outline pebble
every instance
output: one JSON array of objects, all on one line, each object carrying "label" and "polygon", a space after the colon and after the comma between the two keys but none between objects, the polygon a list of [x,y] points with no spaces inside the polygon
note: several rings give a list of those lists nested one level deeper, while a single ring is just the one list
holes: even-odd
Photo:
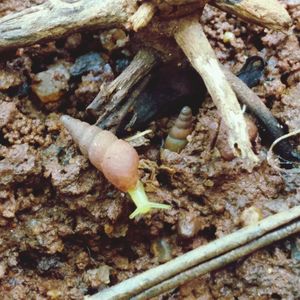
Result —
[{"label": "pebble", "polygon": [[177,224],[177,229],[178,235],[182,238],[186,239],[193,238],[198,233],[202,226],[201,225],[200,218],[190,214],[183,214],[185,215],[181,216]]},{"label": "pebble", "polygon": [[245,209],[242,213],[240,218],[240,222],[242,225],[244,227],[257,224],[259,221],[263,219],[263,215],[261,209],[260,209],[256,207],[252,206],[250,207]]},{"label": "pebble", "polygon": [[130,64],[130,60],[126,58],[120,58],[115,61],[115,70],[117,74],[118,72],[118,74],[122,72],[122,71],[126,69],[126,67]]},{"label": "pebble", "polygon": [[15,87],[21,84],[22,83],[22,79],[21,79],[19,74],[16,72],[3,69],[1,69],[0,72],[0,90],[7,90],[12,87]]},{"label": "pebble", "polygon": [[224,43],[230,43],[235,39],[235,35],[231,32],[228,31],[224,33],[223,40]]},{"label": "pebble", "polygon": [[70,78],[70,74],[67,68],[62,64],[57,64],[50,66],[48,70],[36,74],[34,78],[34,82],[31,87],[34,93],[37,95],[41,102],[46,103],[56,102],[60,100],[65,93],[69,88],[68,81]]},{"label": "pebble", "polygon": [[88,270],[83,276],[83,280],[89,284],[92,288],[98,288],[102,285],[105,284],[105,285],[110,283],[110,277],[109,279],[110,273],[110,267],[106,265],[103,265],[98,268]]},{"label": "pebble", "polygon": [[116,29],[112,29],[105,31],[103,31],[100,35],[100,40],[103,48],[109,51],[110,53],[113,49],[114,50],[124,47],[129,41],[129,37],[126,34],[122,29],[118,29],[114,28]]},{"label": "pebble", "polygon": [[15,104],[11,102],[4,102],[0,104],[0,128],[4,127],[8,122],[12,120],[13,116],[17,113],[17,109]]},{"label": "pebble", "polygon": [[69,50],[71,50],[75,49],[79,47],[82,41],[82,37],[81,33],[74,33],[67,37],[65,44],[65,48]]},{"label": "pebble", "polygon": [[291,239],[291,256],[292,260],[296,262],[297,263],[299,263],[300,261],[300,238],[298,238],[296,237]]},{"label": "pebble", "polygon": [[160,240],[156,240],[151,243],[151,249],[150,247],[151,252],[158,261],[158,262],[163,263],[168,261],[172,259],[172,251],[171,247],[169,243],[166,239],[158,239]]},{"label": "pebble", "polygon": [[102,71],[104,66],[105,66],[105,62],[99,53],[94,52],[90,52],[77,58],[75,62],[70,69],[70,72],[71,76],[79,76],[83,74],[91,71],[95,72],[99,72]]}]

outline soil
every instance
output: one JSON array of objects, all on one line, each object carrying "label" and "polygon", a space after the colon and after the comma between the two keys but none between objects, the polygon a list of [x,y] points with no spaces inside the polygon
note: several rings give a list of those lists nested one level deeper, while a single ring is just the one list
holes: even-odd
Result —
[{"label": "soil", "polygon": [[[206,243],[239,229],[253,219],[264,217],[300,204],[300,182],[297,176],[280,174],[266,163],[267,144],[263,134],[258,134],[254,120],[250,118],[253,148],[260,158],[260,164],[250,173],[244,170],[239,159],[234,159],[227,148],[225,131],[220,124],[220,117],[210,98],[206,97],[194,118],[194,129],[187,145],[180,154],[160,149],[163,121],[151,124],[154,134],[137,148],[141,158],[140,175],[150,199],[172,205],[172,209],[154,212],[134,220],[128,218],[134,207],[127,195],[116,190],[89,162],[80,152],[58,119],[62,113],[88,121],[94,121],[85,112],[86,106],[93,100],[103,83],[114,78],[128,65],[133,55],[130,44],[130,36],[118,28],[111,31],[76,34],[61,40],[19,49],[4,56],[0,62],[0,299],[83,299],[84,295],[94,293]],[[299,128],[300,101],[300,1],[282,0],[294,21],[294,30],[287,35],[244,23],[235,17],[208,6],[204,10],[202,18],[205,31],[220,61],[237,72],[249,56],[260,55],[268,63],[263,79],[254,89],[286,129],[291,131]],[[157,299],[300,299],[300,234],[272,245],[238,261],[221,270],[203,276]],[[4,0],[0,5],[0,17],[45,1],[38,1]],[[300,140],[296,137],[293,141],[296,149]],[[83,61],[77,58],[90,53]],[[251,213],[250,221],[244,218]]]}]

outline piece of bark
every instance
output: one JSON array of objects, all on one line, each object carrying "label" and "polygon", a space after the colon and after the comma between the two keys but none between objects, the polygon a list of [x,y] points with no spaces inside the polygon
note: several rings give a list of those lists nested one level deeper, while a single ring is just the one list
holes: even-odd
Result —
[{"label": "piece of bark", "polygon": [[96,122],[95,126],[96,125],[104,129],[108,129],[115,134],[122,125],[122,122],[125,117],[130,109],[134,104],[140,94],[145,88],[148,83],[149,83],[151,76],[151,74],[147,74],[141,81],[130,94],[128,98],[128,101],[119,109],[117,109],[111,114],[101,123]]},{"label": "piece of bark", "polygon": [[108,84],[102,86],[100,91],[91,104],[87,107],[87,111],[91,113],[96,116],[100,116],[96,123],[99,124],[122,102],[131,90],[136,84],[138,82],[147,75],[156,64],[157,60],[155,56],[151,51],[141,49],[136,55],[132,61],[129,65],[115,80]]},{"label": "piece of bark", "polygon": [[138,9],[129,19],[129,23],[130,23],[128,28],[132,28],[135,31],[137,31],[144,27],[148,25],[154,15],[156,10],[156,6],[152,3],[148,2],[144,3],[138,8]]},{"label": "piece of bark", "polygon": [[8,15],[0,19],[0,49],[12,48],[29,45],[46,40],[51,40],[59,38],[72,32],[84,29],[99,28],[104,28],[123,25],[127,22],[129,17],[136,11],[136,0],[74,0],[69,2],[60,0],[51,0],[41,5],[31,7],[20,12]]},{"label": "piece of bark", "polygon": [[[57,39],[70,34],[76,31],[80,31],[88,29],[119,27],[126,27],[130,18],[138,9],[138,0],[50,0],[42,4],[31,7],[20,12],[8,15],[0,19],[0,51],[5,49],[21,47],[31,45],[40,42]],[[169,4],[188,4],[192,1],[187,0],[177,1],[170,0]],[[195,0],[192,3],[199,2]]]},{"label": "piece of bark", "polygon": [[[271,140],[273,141],[279,138],[285,134],[282,127],[259,97],[240,79],[229,70],[222,66],[222,69],[234,91],[242,104],[246,105],[246,107],[253,115],[257,117],[267,130]],[[283,139],[276,147],[276,151],[285,159],[293,161],[300,161],[300,155],[297,151],[293,150],[292,146],[287,139]]]},{"label": "piece of bark", "polygon": [[182,49],[190,61],[192,65],[199,73],[204,81],[208,91],[217,107],[228,130],[228,143],[234,154],[245,159],[245,164],[250,169],[257,163],[258,159],[251,149],[251,143],[248,136],[247,129],[244,117],[237,99],[230,85],[227,81],[222,71],[212,48],[207,39],[199,22],[194,18],[187,18],[180,21],[174,36],[178,44]]},{"label": "piece of bark", "polygon": [[[138,8],[137,4],[139,0],[50,0],[43,4],[31,7],[20,12],[8,15],[0,19],[0,51],[8,49],[26,46],[41,42],[57,39],[70,34],[76,31],[99,28],[126,27],[130,18],[134,15]],[[258,0],[249,0],[233,1],[237,4],[228,4],[229,1],[221,0],[213,0],[212,2],[221,9],[236,14],[250,22],[259,24],[270,28],[282,30],[286,28],[291,24],[291,20],[288,14],[282,6],[275,0],[262,1]],[[169,0],[165,2],[169,6],[173,5],[192,6],[198,3],[202,8],[205,4],[206,0]],[[151,3],[161,5],[161,1],[157,0],[152,0]],[[174,16],[176,17],[176,12],[182,9],[175,10]],[[257,6],[252,6],[254,2]]]},{"label": "piece of bark", "polygon": [[237,0],[233,1],[223,0],[213,0],[209,3],[215,6],[222,10],[236,15],[247,22],[254,23],[270,29],[277,30],[281,30],[288,29],[292,24],[292,20],[288,13],[284,7],[279,1],[275,0]]}]

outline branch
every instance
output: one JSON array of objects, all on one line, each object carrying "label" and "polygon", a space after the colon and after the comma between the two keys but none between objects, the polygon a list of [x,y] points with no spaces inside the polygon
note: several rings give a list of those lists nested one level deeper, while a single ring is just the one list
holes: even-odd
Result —
[{"label": "branch", "polygon": [[150,82],[151,76],[150,74],[145,77],[135,86],[134,90],[130,93],[126,102],[123,106],[118,109],[115,109],[106,119],[101,122],[98,123],[98,121],[94,124],[101,128],[109,129],[112,132],[117,134],[118,130],[122,124],[123,119],[125,118],[129,111],[132,106],[133,106],[141,92],[145,89],[146,85]]},{"label": "branch", "polygon": [[275,30],[279,30],[288,29],[292,24],[292,20],[285,8],[276,0],[243,0],[239,1],[217,0],[212,0],[210,4],[217,7],[222,10],[236,15],[247,22],[254,23],[267,28]]},{"label": "branch", "polygon": [[29,45],[46,40],[60,38],[65,35],[75,31],[97,27],[110,27],[125,24],[130,16],[136,11],[136,0],[73,0],[71,3],[60,0],[51,0],[41,5],[36,6],[26,9],[21,12],[8,15],[0,19],[0,47],[2,49]]},{"label": "branch", "polygon": [[[143,78],[147,75],[156,64],[157,60],[155,56],[151,51],[147,50],[140,50],[136,55],[127,68],[114,80],[111,83],[102,85],[100,91],[91,104],[87,107],[87,111],[97,116],[100,116],[96,123],[99,124],[106,119],[106,118],[125,98],[134,86]],[[106,105],[104,104],[109,103]]]},{"label": "branch", "polygon": [[130,23],[129,27],[130,27],[135,31],[137,31],[145,27],[151,20],[155,13],[156,9],[155,5],[149,2],[145,2],[147,3],[143,3],[134,14],[129,19],[129,23]]},{"label": "branch", "polygon": [[146,300],[161,294],[177,287],[187,282],[207,273],[214,271],[223,267],[263,247],[265,247],[277,241],[285,238],[293,234],[300,232],[300,221],[296,221],[292,223],[279,229],[267,234],[262,237],[243,246],[235,249],[227,253],[195,267],[177,275],[155,286],[136,296],[130,299],[135,300]]},{"label": "branch", "polygon": [[236,155],[246,159],[246,162],[251,168],[258,160],[251,148],[246,125],[242,111],[236,97],[219,66],[219,63],[205,35],[201,26],[196,19],[189,18],[180,21],[176,32],[175,33],[175,38],[178,44],[182,49],[190,61],[192,65],[202,77],[209,92],[222,117],[222,118],[228,129],[228,142],[233,151]]},{"label": "branch", "polygon": [[[2,51],[6,49],[26,46],[45,41],[57,39],[76,31],[98,28],[107,28],[119,26],[126,27],[131,23],[135,31],[146,25],[150,21],[160,1],[156,0],[149,1],[141,4],[140,9],[137,9],[138,0],[49,0],[43,4],[31,7],[20,12],[8,15],[0,19],[0,50]],[[281,30],[291,25],[291,19],[285,9],[275,0],[259,1],[261,0],[242,0],[235,4],[227,4],[231,1],[219,0],[213,0],[212,4],[223,10],[228,11],[239,16],[247,21],[271,28]],[[169,5],[193,5],[197,3],[204,6],[206,0],[169,0],[165,2]],[[149,15],[145,15],[145,11],[149,13]]]},{"label": "branch", "polygon": [[104,290],[92,296],[85,297],[86,300],[99,300],[104,299],[108,300],[119,299],[128,299],[160,283],[197,265],[214,257],[218,256],[243,245],[258,238],[271,231],[300,217],[300,206],[298,206],[280,213],[276,214],[264,219],[257,224],[243,228],[237,231],[184,254],[166,263],[142,273],[136,276],[126,280],[110,288]]},{"label": "branch", "polygon": [[[264,125],[272,141],[280,138],[284,133],[282,127],[267,107],[257,95],[240,79],[229,70],[225,67],[221,66],[224,73],[232,88],[236,94],[239,100],[242,104],[246,105],[247,110],[249,110],[254,116],[258,118],[260,122]],[[294,150],[292,146],[287,139],[279,139],[276,148],[277,152],[284,158],[293,161],[300,161],[300,154]]]}]

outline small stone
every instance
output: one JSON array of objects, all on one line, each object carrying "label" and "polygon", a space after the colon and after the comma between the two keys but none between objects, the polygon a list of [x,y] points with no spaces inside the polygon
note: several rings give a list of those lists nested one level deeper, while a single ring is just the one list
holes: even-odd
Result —
[{"label": "small stone", "polygon": [[109,51],[109,52],[116,49],[124,47],[129,41],[129,37],[126,34],[122,29],[112,29],[110,30],[104,31],[100,34],[100,38],[101,42],[103,48]]},{"label": "small stone", "polygon": [[117,256],[115,257],[114,258],[114,263],[117,268],[123,270],[128,270],[130,263],[129,264],[129,259],[126,257],[121,256]]},{"label": "small stone", "polygon": [[79,47],[82,41],[82,37],[81,33],[74,33],[67,37],[65,44],[65,48],[70,50],[75,49]]},{"label": "small stone", "polygon": [[245,209],[242,213],[240,218],[240,222],[244,228],[245,227],[251,225],[257,224],[259,221],[263,219],[263,215],[261,209],[260,209],[256,207],[252,206],[250,207]]},{"label": "small stone", "polygon": [[61,299],[62,293],[63,292],[57,289],[53,289],[48,291],[47,292],[47,296],[50,297],[48,298],[52,300]]},{"label": "small stone", "polygon": [[104,284],[106,285],[110,283],[110,277],[109,279],[110,273],[110,267],[106,265],[103,265],[96,269],[91,269],[86,272],[83,276],[83,280],[89,284],[93,288],[97,288],[102,287],[100,286]]},{"label": "small stone", "polygon": [[76,265],[79,270],[84,270],[86,268],[90,261],[89,255],[85,252],[83,251],[81,252],[80,252],[78,256],[76,258]]},{"label": "small stone", "polygon": [[126,67],[130,64],[130,60],[127,58],[120,58],[115,61],[115,71],[119,74],[126,69]]},{"label": "small stone", "polygon": [[92,71],[96,73],[98,72],[102,72],[105,65],[105,62],[99,53],[93,52],[89,53],[81,56],[77,58],[75,62],[70,69],[70,72],[71,76],[78,76],[88,72]]},{"label": "small stone", "polygon": [[61,98],[69,88],[68,81],[70,79],[70,75],[68,69],[62,64],[57,64],[52,66],[47,70],[36,74],[34,78],[34,82],[31,87],[33,91],[43,103],[47,103],[56,102],[60,100]]},{"label": "small stone", "polygon": [[223,38],[223,42],[226,43],[231,43],[233,40],[234,42],[235,36],[232,32],[228,32],[228,31],[224,33]]},{"label": "small stone", "polygon": [[163,263],[168,261],[172,259],[172,250],[170,245],[166,239],[160,239],[153,242],[152,242],[150,250],[151,250],[151,252],[158,261],[159,262]]},{"label": "small stone", "polygon": [[19,85],[22,83],[22,79],[21,79],[19,74],[16,72],[3,69],[0,69],[0,90],[8,90],[10,87],[14,87]]},{"label": "small stone", "polygon": [[1,262],[0,265],[0,279],[4,278],[5,277],[6,269],[7,271],[7,266],[5,262]]},{"label": "small stone", "polygon": [[291,256],[292,260],[296,262],[297,263],[299,263],[300,261],[300,238],[296,238],[296,237],[292,239],[291,240]]},{"label": "small stone", "polygon": [[202,223],[200,222],[200,218],[188,213],[181,216],[177,224],[177,231],[180,237],[186,239],[188,239],[194,237],[199,232],[202,227]]},{"label": "small stone", "polygon": [[13,116],[17,113],[17,109],[15,104],[10,102],[2,102],[0,105],[0,128],[4,127],[8,122],[12,120]]}]

